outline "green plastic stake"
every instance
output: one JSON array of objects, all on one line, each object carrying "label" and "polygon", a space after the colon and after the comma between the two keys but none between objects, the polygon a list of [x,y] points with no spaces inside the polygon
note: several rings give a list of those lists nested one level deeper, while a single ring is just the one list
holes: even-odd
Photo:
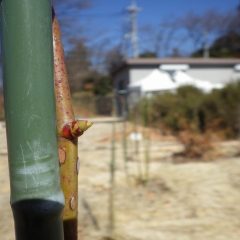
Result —
[{"label": "green plastic stake", "polygon": [[63,240],[63,232],[61,215],[64,204],[64,200],[62,192],[60,188],[59,167],[57,149],[56,126],[53,78],[53,57],[52,34],[52,17],[51,4],[49,0],[24,0],[20,1],[12,0],[2,0],[1,5],[1,26],[2,46],[4,77],[4,94],[6,118],[11,194],[11,204],[14,216],[16,237],[17,240],[39,239],[50,240]]}]

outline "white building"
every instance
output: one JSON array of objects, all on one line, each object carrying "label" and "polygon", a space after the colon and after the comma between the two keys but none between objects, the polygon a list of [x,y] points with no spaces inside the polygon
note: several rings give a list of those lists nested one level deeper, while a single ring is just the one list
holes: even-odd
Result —
[{"label": "white building", "polygon": [[[206,86],[209,82],[216,85],[225,85],[236,80],[240,79],[240,59],[236,59],[200,58],[168,58],[162,59],[140,58],[138,59],[129,59],[115,72],[114,77],[114,87],[117,92],[125,92],[129,86],[134,86],[141,80],[145,79],[153,73],[157,69],[167,73],[173,77],[176,73],[180,71],[184,73],[188,76],[193,79],[197,79],[203,82],[206,81]],[[120,114],[122,112],[121,108],[123,100],[123,96],[117,94],[117,101]],[[166,78],[162,78],[163,86]]]}]

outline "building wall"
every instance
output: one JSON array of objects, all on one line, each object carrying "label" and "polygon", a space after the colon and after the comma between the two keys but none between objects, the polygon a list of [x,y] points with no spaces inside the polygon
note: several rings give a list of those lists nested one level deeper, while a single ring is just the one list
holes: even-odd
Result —
[{"label": "building wall", "polygon": [[239,71],[235,71],[234,68],[219,68],[215,67],[211,68],[204,67],[206,68],[197,68],[191,67],[190,69],[185,72],[192,77],[197,79],[204,80],[214,83],[221,83],[225,84],[233,81],[234,80],[240,79],[240,73]]},{"label": "building wall", "polygon": [[129,75],[131,84],[132,83],[134,83],[148,76],[155,68],[153,67],[151,68],[133,68],[129,70]]},{"label": "building wall", "polygon": [[[190,67],[186,72],[187,74],[196,79],[209,81],[213,83],[223,83],[225,84],[231,82],[231,81],[240,79],[240,71],[238,71],[234,70],[234,66],[232,67],[224,67],[224,68],[213,66],[214,67],[196,66],[190,66]],[[138,81],[148,76],[154,69],[158,68],[158,66],[151,66],[149,67],[145,66],[132,68],[129,71],[129,82],[133,83]]]},{"label": "building wall", "polygon": [[[159,68],[160,64],[145,64],[129,65],[116,74],[114,80],[114,87],[116,91],[116,107],[118,115],[122,115],[128,111],[127,106],[131,107],[131,105],[137,100],[139,96],[134,94],[131,92],[118,91],[127,89],[128,85],[136,82],[146,77],[151,74],[153,70]],[[192,64],[194,65],[189,64],[189,68],[186,71],[187,74],[192,77],[201,80],[205,80],[214,83],[221,83],[226,84],[234,81],[235,80],[240,80],[240,69],[235,71],[235,65],[231,64],[223,65],[214,65]],[[174,72],[173,69],[168,71],[171,75]],[[128,100],[128,104],[126,103]]]}]

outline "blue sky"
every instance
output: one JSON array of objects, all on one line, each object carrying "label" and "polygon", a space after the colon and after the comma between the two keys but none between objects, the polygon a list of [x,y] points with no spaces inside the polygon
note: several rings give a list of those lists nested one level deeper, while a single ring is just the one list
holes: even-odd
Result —
[{"label": "blue sky", "polygon": [[[142,24],[150,23],[154,24],[163,20],[173,17],[182,15],[190,11],[199,12],[203,12],[209,9],[216,9],[220,11],[225,11],[233,8],[238,5],[239,1],[237,0],[199,0],[201,1],[193,0],[137,0],[138,5],[142,8],[142,12],[139,15],[139,23]],[[88,11],[92,13],[111,14],[120,11],[124,10],[131,2],[130,0],[93,0],[93,8]],[[103,19],[98,18],[98,23],[106,26],[110,26],[114,23],[120,24],[119,20],[108,21],[108,19],[101,18]]]},{"label": "blue sky", "polygon": [[[123,35],[122,30],[124,22],[126,22],[126,7],[131,4],[131,0],[92,0],[92,7],[80,12],[69,9],[67,4],[60,5],[56,5],[57,14],[64,12],[67,16],[71,16],[72,21],[67,32],[74,36],[79,34],[80,36],[85,35],[90,46],[92,45],[96,46],[100,41],[100,47],[104,49],[121,41]],[[154,28],[157,28],[161,22],[180,16],[184,16],[188,12],[202,13],[210,9],[214,9],[218,11],[223,12],[235,9],[240,2],[239,0],[177,0],[137,0],[138,6],[142,9],[139,15],[139,27],[150,25]],[[142,34],[140,32],[140,41],[148,48],[148,42],[144,43]],[[186,47],[190,51],[192,46],[187,43]],[[102,46],[102,40],[106,42],[106,46]],[[65,32],[63,32],[63,38],[66,38]],[[65,49],[69,48],[65,43]],[[0,80],[0,86],[1,84],[1,78]]]},{"label": "blue sky", "polygon": [[[123,27],[127,20],[126,7],[131,4],[131,0],[92,0],[92,7],[81,12],[73,11],[67,13],[67,9],[58,9],[64,11],[71,16],[74,21],[71,28],[69,28],[69,33],[77,35],[78,34],[85,36],[90,46],[95,45],[105,40],[108,46],[116,44],[123,39]],[[210,9],[214,9],[220,12],[228,11],[236,8],[240,1],[238,0],[203,0],[199,1],[193,0],[136,0],[138,5],[141,9],[138,19],[138,24],[140,29],[139,34],[140,40],[147,50],[148,42],[145,42],[144,37],[141,32],[141,28],[151,25],[152,29],[157,29],[160,23],[181,16],[183,16],[189,12],[202,13]],[[192,48],[188,44],[187,47]]]}]

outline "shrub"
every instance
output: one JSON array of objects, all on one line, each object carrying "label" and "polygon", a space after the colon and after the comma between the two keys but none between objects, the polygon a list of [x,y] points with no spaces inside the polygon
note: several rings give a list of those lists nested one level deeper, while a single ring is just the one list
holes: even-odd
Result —
[{"label": "shrub", "polygon": [[200,91],[193,87],[188,86],[184,87],[180,87],[176,93],[167,93],[161,94],[153,98],[150,102],[151,107],[150,115],[151,122],[155,125],[162,125],[167,128],[174,132],[178,132],[189,128],[195,131],[198,127],[198,114],[204,94]]},{"label": "shrub", "polygon": [[210,93],[205,94],[198,89],[190,86],[181,87],[174,93],[168,92],[153,96],[152,98],[143,98],[135,109],[139,111],[142,117],[143,124],[147,123],[154,127],[167,129],[171,131],[175,134],[178,134],[183,131],[187,131],[196,134],[208,132],[213,132],[217,133],[220,132],[227,138],[233,138],[240,134],[240,82],[236,82],[228,85],[224,88],[220,90],[215,90]]},{"label": "shrub", "polygon": [[211,142],[209,136],[207,135],[193,133],[185,131],[179,134],[179,138],[180,142],[184,145],[184,149],[181,155],[188,158],[195,158],[195,159],[199,158],[203,158],[212,148]]}]

